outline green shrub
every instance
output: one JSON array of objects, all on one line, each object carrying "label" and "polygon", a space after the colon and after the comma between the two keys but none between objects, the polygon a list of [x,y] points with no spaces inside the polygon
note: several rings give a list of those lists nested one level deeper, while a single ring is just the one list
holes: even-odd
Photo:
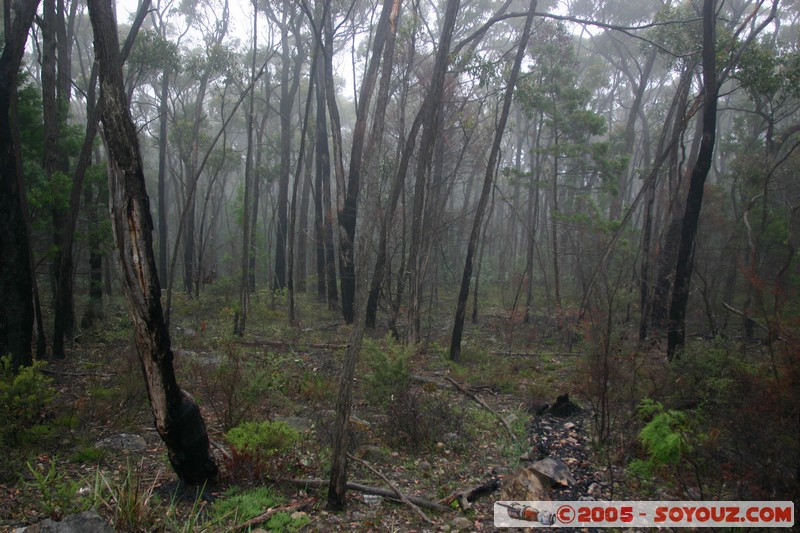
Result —
[{"label": "green shrub", "polygon": [[44,363],[38,362],[29,367],[23,367],[15,374],[12,365],[12,360],[10,356],[0,358],[0,410],[3,414],[4,421],[0,426],[0,442],[5,446],[17,447],[32,441],[41,434],[46,412],[55,395],[55,390],[52,385],[52,380],[44,376],[40,371]]},{"label": "green shrub", "polygon": [[79,491],[82,484],[78,481],[73,481],[68,479],[64,471],[57,469],[55,458],[50,461],[49,465],[39,464],[33,467],[30,463],[26,463],[27,468],[32,477],[31,481],[23,482],[36,488],[41,496],[37,501],[41,512],[53,519],[58,520],[67,515],[82,511],[91,507],[91,499],[82,497]]},{"label": "green shrub", "polygon": [[264,457],[287,451],[298,441],[300,437],[298,432],[284,422],[261,421],[263,422],[245,422],[227,432],[226,437],[231,446],[238,452]]},{"label": "green shrub", "polygon": [[280,503],[282,499],[269,487],[262,486],[248,491],[243,491],[237,487],[233,487],[227,490],[220,499],[215,502],[212,509],[212,515],[215,520],[240,523],[258,516],[267,509]]},{"label": "green shrub", "polygon": [[284,422],[266,422],[246,422],[230,430],[226,435],[227,440],[231,446],[232,452],[226,463],[228,475],[237,481],[255,481],[284,476],[300,469],[299,455],[294,448],[300,439],[299,433]]},{"label": "green shrub", "polygon": [[377,343],[365,338],[362,349],[364,359],[369,368],[366,377],[366,391],[370,400],[382,405],[387,405],[407,393],[411,383],[411,348],[399,344],[388,334],[383,340]]}]

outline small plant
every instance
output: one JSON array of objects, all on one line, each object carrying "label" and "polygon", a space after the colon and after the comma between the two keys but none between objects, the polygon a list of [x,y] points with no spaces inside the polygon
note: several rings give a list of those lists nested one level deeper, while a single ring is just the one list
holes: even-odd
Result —
[{"label": "small plant", "polygon": [[[215,503],[212,509],[212,520],[215,525],[233,524],[229,527],[235,527],[262,514],[265,510],[283,503],[282,498],[274,493],[270,487],[260,487],[247,491],[243,491],[237,487],[233,487],[225,492],[222,498]],[[304,514],[295,517],[287,512],[279,512],[272,516],[265,524],[266,528],[271,531],[298,531],[310,523],[309,517]]]},{"label": "small plant", "polygon": [[374,343],[365,338],[363,345],[364,358],[369,367],[366,379],[367,392],[370,399],[382,405],[387,405],[407,393],[411,382],[410,348],[397,344],[391,336],[387,335],[380,344]]},{"label": "small plant", "polygon": [[0,444],[13,447],[21,446],[41,435],[46,412],[55,395],[51,380],[43,375],[40,370],[44,363],[38,362],[29,367],[21,367],[17,373],[14,373],[11,356],[0,357],[0,410],[3,414],[3,422],[0,426]]},{"label": "small plant", "polygon": [[143,477],[141,467],[133,469],[129,463],[124,477],[119,481],[108,477],[98,469],[94,485],[93,494],[96,504],[104,507],[112,513],[115,530],[152,530],[161,516],[160,508],[161,504],[160,498],[154,493],[159,477],[148,483]]},{"label": "small plant", "polygon": [[227,465],[229,474],[236,479],[249,479],[256,480],[283,475],[292,470],[293,466],[298,463],[296,454],[293,449],[300,439],[299,433],[284,422],[262,421],[264,422],[246,422],[230,430],[225,436],[232,448],[232,453]]},{"label": "small plant", "polygon": [[212,510],[213,519],[217,521],[229,521],[237,524],[255,517],[262,513],[267,509],[281,503],[280,497],[269,487],[262,486],[248,491],[243,491],[237,487],[233,487],[227,490],[219,500],[214,503]]},{"label": "small plant", "polygon": [[697,446],[705,440],[705,436],[697,431],[692,420],[687,413],[671,409],[665,409],[661,403],[646,398],[639,406],[639,415],[648,421],[640,432],[639,439],[647,456],[647,459],[636,459],[629,464],[629,469],[634,475],[645,478],[650,478],[659,471],[666,469],[665,474],[671,473],[683,488],[685,493],[688,493],[688,486],[684,479],[686,467],[690,468],[690,472],[702,495],[702,485],[699,466],[693,453]]},{"label": "small plant", "polygon": [[389,436],[396,444],[403,445],[416,449],[433,446],[438,442],[444,442],[451,448],[457,448],[463,444],[465,427],[465,416],[463,412],[453,409],[444,398],[437,395],[430,395],[420,392],[408,390],[399,394],[387,408],[386,431]]},{"label": "small plant", "polygon": [[41,496],[39,502],[42,512],[52,519],[58,520],[67,515],[82,511],[91,507],[91,501],[80,494],[81,482],[68,480],[65,473],[57,468],[55,458],[53,458],[46,467],[41,463],[34,466],[26,462],[27,468],[34,480],[26,482],[36,488]]}]

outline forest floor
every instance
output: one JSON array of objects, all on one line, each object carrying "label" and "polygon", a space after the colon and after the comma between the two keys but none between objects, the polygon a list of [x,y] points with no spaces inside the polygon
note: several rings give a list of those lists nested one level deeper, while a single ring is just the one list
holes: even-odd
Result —
[{"label": "forest floor", "polygon": [[[447,322],[429,324],[429,331],[440,331],[414,352],[393,341],[385,330],[368,333],[359,361],[353,408],[351,448],[350,481],[387,489],[386,479],[404,494],[447,505],[448,511],[421,509],[430,522],[406,504],[349,490],[346,511],[336,513],[325,510],[332,424],[340,367],[350,329],[333,312],[319,311],[319,304],[305,302],[300,309],[302,324],[290,328],[279,301],[274,308],[266,298],[253,306],[245,338],[230,335],[233,311],[227,298],[209,296],[198,302],[179,298],[174,311],[173,346],[179,382],[201,406],[221,471],[219,484],[198,489],[178,484],[156,433],[124,306],[107,306],[108,317],[101,326],[76,338],[65,361],[48,361],[41,369],[57,392],[42,424],[41,438],[30,439],[0,466],[0,529],[11,530],[51,517],[57,518],[92,505],[120,531],[220,531],[224,530],[407,531],[493,530],[493,502],[500,499],[500,490],[483,495],[463,509],[446,497],[509,476],[527,458],[553,457],[565,463],[576,480],[572,487],[554,487],[548,497],[555,500],[635,498],[635,485],[594,446],[597,420],[585,387],[587,376],[580,345],[571,348],[552,325],[528,325],[499,311],[467,329],[461,362],[453,363],[447,358]],[[283,451],[259,455],[233,451],[228,431],[244,422],[283,421],[294,433]],[[544,408],[565,393],[582,409],[559,418]],[[248,524],[248,520],[269,509],[284,510],[280,519]],[[321,486],[299,484],[298,479],[321,480]]]}]

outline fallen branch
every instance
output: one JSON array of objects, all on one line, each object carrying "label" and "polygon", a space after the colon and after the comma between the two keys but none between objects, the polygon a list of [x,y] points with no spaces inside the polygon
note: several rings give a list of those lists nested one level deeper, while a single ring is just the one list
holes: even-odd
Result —
[{"label": "fallen branch", "polygon": [[309,498],[282,506],[269,509],[263,513],[235,527],[236,531],[248,528],[264,523],[277,513],[282,512],[296,511],[307,507],[314,503],[315,499],[313,498]]},{"label": "fallen branch", "polygon": [[453,493],[445,498],[441,499],[439,503],[450,506],[453,501],[458,501],[463,512],[472,507],[471,503],[484,495],[494,492],[500,488],[501,481],[499,477],[493,477],[492,479],[476,487],[458,492]]},{"label": "fallen branch", "polygon": [[[367,494],[372,494],[381,496],[394,501],[397,500],[397,496],[392,490],[368,486],[359,483],[351,482],[347,482],[347,489]],[[452,509],[426,499],[413,496],[406,496],[408,500],[420,507],[440,511],[452,512]],[[286,479],[285,481],[294,485],[309,487],[327,487],[329,480],[313,479]]]},{"label": "fallen branch", "polygon": [[502,356],[523,357],[531,357],[554,356],[581,356],[586,354],[579,352],[548,352],[544,353],[534,352],[524,352],[502,351],[490,351],[489,354],[492,355]]},{"label": "fallen branch", "polygon": [[415,512],[425,523],[433,524],[433,522],[419,507],[409,500],[407,496],[402,493],[390,480],[365,460],[356,457],[348,453],[348,458],[361,464],[380,477],[392,490],[397,496],[401,500]]},{"label": "fallen branch", "polygon": [[[773,339],[788,343],[788,339],[779,334],[778,334],[773,337],[772,338],[773,332],[771,332],[769,327],[765,325],[753,318],[748,316],[746,318],[765,332]],[[724,302],[721,302],[723,306],[730,311],[744,318],[745,317],[745,313],[739,310]]]},{"label": "fallen branch", "polygon": [[466,389],[454,380],[446,375],[445,379],[453,385],[457,389],[469,397],[496,417],[506,429],[514,442],[520,444],[517,437],[510,426],[504,418],[498,413],[486,404],[480,397]]},{"label": "fallen branch", "polygon": [[310,349],[333,350],[345,349],[348,345],[345,343],[319,343],[303,344],[281,341],[262,339],[255,339],[251,340],[236,340],[237,344],[245,346],[250,346],[261,347],[266,346],[279,348],[300,349]]}]

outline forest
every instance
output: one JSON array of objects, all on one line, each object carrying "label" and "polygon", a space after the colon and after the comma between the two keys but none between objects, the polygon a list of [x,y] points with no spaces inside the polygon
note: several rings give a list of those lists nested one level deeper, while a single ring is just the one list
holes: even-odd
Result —
[{"label": "forest", "polygon": [[800,489],[800,4],[795,0],[250,0],[4,0],[0,76],[0,530],[58,523],[83,531],[489,531],[497,500],[795,500]]}]

